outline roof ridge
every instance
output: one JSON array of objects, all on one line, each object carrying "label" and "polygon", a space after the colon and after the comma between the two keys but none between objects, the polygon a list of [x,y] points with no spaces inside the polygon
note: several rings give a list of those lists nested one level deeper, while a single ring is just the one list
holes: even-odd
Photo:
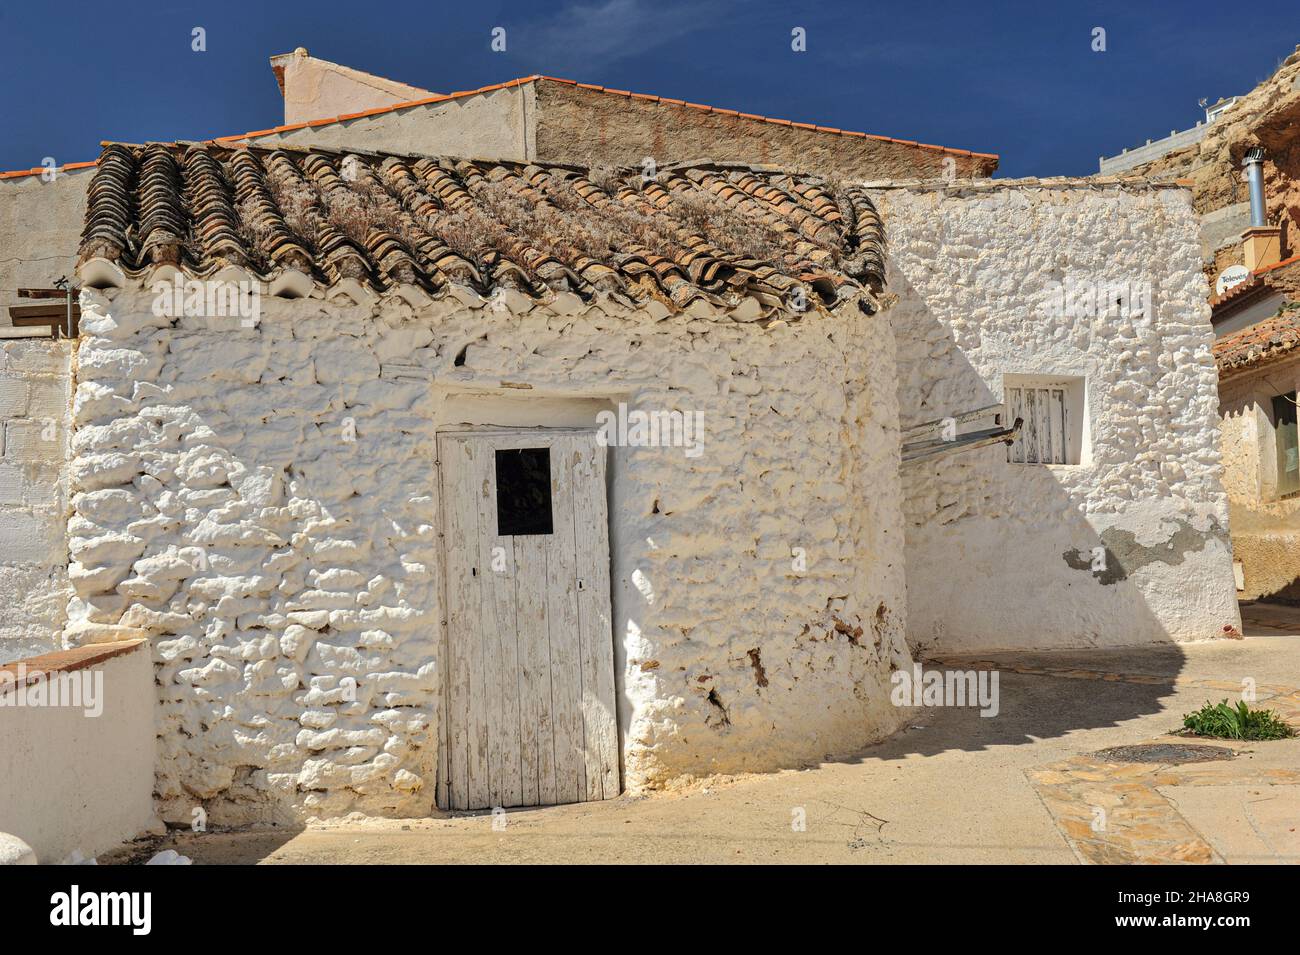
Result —
[{"label": "roof ridge", "polygon": [[[534,74],[470,90],[457,91],[355,112],[225,136],[214,137],[204,142],[236,142],[308,128],[315,128],[353,120],[487,93],[541,81],[554,82],[583,89],[668,105],[672,105],[778,125],[807,129],[849,137],[862,138],[942,152],[954,155],[999,160],[999,154],[930,144],[881,135],[798,122],[647,94],[637,93],[541,74]],[[29,169],[0,172],[0,179],[15,178],[46,172],[46,167],[34,167]],[[95,165],[97,161],[67,164],[57,169],[77,169]]]},{"label": "roof ridge", "polygon": [[886,136],[782,119],[649,94],[638,93],[541,74],[531,75],[471,90],[453,92],[332,117],[324,117],[296,124],[289,124],[217,138],[221,140],[237,140],[286,132],[309,127],[317,127],[481,94],[541,81],[560,83],[582,89],[668,105],[673,105],[763,122],[859,138],[863,138],[943,152],[949,154],[979,158],[1000,159],[998,154],[944,146]]}]

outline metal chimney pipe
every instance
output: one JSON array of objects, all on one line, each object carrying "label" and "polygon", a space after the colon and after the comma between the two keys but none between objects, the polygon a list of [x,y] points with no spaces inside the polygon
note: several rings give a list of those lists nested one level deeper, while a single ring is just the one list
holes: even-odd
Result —
[{"label": "metal chimney pipe", "polygon": [[1263,175],[1263,162],[1265,153],[1262,147],[1253,147],[1246,152],[1243,162],[1249,187],[1251,228],[1267,227]]}]

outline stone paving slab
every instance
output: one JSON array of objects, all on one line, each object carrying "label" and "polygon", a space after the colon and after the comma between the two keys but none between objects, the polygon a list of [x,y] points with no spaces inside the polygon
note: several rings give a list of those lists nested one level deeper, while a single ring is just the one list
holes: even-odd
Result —
[{"label": "stone paving slab", "polygon": [[1188,823],[1199,832],[1225,862],[1232,864],[1300,864],[1300,793],[1293,786],[1279,785],[1238,784],[1160,787],[1159,791]]},{"label": "stone paving slab", "polygon": [[[1238,742],[1167,734],[1152,743],[1213,745],[1233,754],[1233,758],[1213,762],[1165,763],[1113,762],[1089,753],[1025,772],[1026,776],[1080,861],[1095,864],[1220,864],[1230,861],[1300,861],[1300,839],[1294,838],[1300,813],[1300,740]],[[1286,686],[1258,686],[1257,704],[1264,704],[1293,725],[1300,723],[1300,692]],[[999,668],[1057,677],[1133,682],[1135,675],[1093,671],[1091,678],[1043,667],[1009,667],[999,663]],[[1257,824],[1246,829],[1247,807],[1257,801],[1273,803],[1258,810],[1267,817],[1265,836]],[[1212,680],[1186,680],[1178,685],[1239,693],[1240,685]],[[1196,790],[1232,795],[1227,801],[1208,799]],[[1190,820],[1179,808],[1185,806],[1193,813]]]}]

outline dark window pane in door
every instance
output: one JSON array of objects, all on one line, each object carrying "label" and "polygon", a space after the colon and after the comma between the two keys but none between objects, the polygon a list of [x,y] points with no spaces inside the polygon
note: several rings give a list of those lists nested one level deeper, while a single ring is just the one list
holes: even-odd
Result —
[{"label": "dark window pane in door", "polygon": [[495,453],[498,531],[498,536],[550,535],[553,531],[549,448],[499,449]]}]

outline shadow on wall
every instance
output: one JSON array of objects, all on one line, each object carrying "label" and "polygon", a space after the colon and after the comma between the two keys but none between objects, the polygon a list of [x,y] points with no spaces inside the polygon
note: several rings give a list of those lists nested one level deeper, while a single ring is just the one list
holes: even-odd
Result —
[{"label": "shadow on wall", "polygon": [[[958,328],[940,321],[904,276],[894,269],[890,284],[898,293],[900,413],[904,427],[1003,402],[1003,375],[1027,376],[1022,381],[1074,383],[1078,404],[1065,403],[1066,433],[1078,429],[1070,465],[1013,464],[1003,445],[904,466],[908,642],[915,658],[978,657],[986,652],[1150,646],[1161,654],[1161,672],[1174,676],[1183,668],[1180,642],[1236,630],[1239,623],[1231,582],[1231,552],[1225,526],[1215,517],[1204,478],[1187,479],[1181,468],[1188,447],[1159,446],[1176,427],[1148,409],[1162,406],[1137,382],[1119,377],[1106,354],[1133,344],[1095,339],[1094,335],[1116,335],[1114,322],[1079,323],[1036,348],[1031,328],[1023,341],[972,322]],[[1093,689],[1033,708],[1031,719],[981,719],[969,745],[1012,744],[1115,723],[1158,710],[1169,686],[1073,682]],[[910,752],[927,743],[908,734]],[[947,739],[934,741],[935,751],[954,745]]]}]

